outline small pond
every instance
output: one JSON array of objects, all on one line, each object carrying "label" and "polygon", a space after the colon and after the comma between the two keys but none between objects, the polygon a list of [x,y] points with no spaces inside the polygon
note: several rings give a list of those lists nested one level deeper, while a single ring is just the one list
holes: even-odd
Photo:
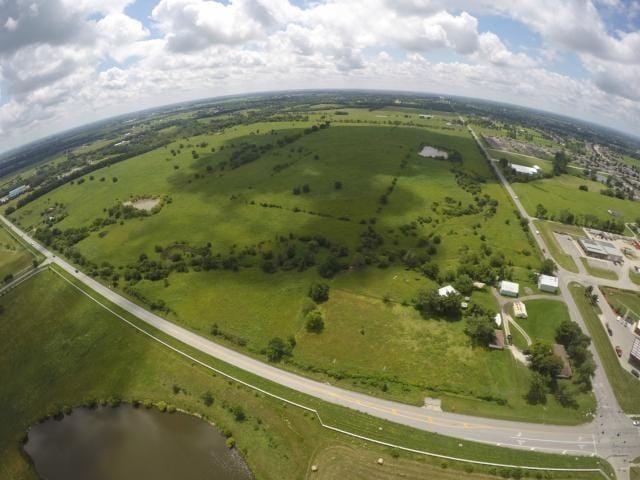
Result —
[{"label": "small pond", "polygon": [[60,420],[48,420],[31,428],[24,448],[33,461],[40,477],[49,480],[138,480],[142,479],[171,480],[211,479],[216,480],[248,480],[254,478],[240,455],[226,446],[225,437],[209,424],[193,416],[177,413],[172,414],[162,413],[154,409],[135,408],[127,405],[116,408],[77,409]]},{"label": "small pond", "polygon": [[440,150],[430,146],[424,146],[420,152],[418,154],[424,157],[437,158],[442,158],[447,159],[449,154],[445,151]]}]

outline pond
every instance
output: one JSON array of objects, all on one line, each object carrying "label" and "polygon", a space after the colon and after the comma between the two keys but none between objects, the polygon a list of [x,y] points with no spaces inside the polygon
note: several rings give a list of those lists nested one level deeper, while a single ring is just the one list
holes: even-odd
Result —
[{"label": "pond", "polygon": [[168,414],[152,409],[134,408],[130,406],[121,406],[116,408],[77,409],[60,420],[48,420],[31,428],[24,448],[33,461],[38,475],[46,480],[122,480],[137,479],[171,480],[178,479],[248,480],[254,478],[240,455],[226,446],[225,437],[209,424],[195,417],[180,413]]},{"label": "pond", "polygon": [[437,158],[442,158],[447,159],[449,154],[445,151],[440,150],[430,146],[424,146],[420,152],[418,154],[424,157]]}]

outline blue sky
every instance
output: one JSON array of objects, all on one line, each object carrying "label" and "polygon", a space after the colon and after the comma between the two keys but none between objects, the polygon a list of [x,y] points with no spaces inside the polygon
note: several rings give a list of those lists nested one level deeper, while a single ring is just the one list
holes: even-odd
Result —
[{"label": "blue sky", "polygon": [[0,151],[55,132],[101,118],[173,102],[227,94],[294,88],[356,88],[401,89],[478,97],[547,110],[592,121],[639,135],[640,119],[640,0],[473,0],[227,0],[109,0],[4,0],[0,13]]}]

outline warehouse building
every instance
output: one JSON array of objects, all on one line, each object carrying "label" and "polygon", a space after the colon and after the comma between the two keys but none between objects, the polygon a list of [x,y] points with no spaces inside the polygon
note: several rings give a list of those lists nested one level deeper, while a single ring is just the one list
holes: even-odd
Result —
[{"label": "warehouse building", "polygon": [[499,290],[500,294],[504,296],[517,297],[519,293],[519,285],[520,284],[504,280],[499,283]]},{"label": "warehouse building", "polygon": [[519,174],[522,174],[532,176],[538,175],[540,172],[540,167],[536,165],[532,167],[527,166],[518,164],[510,163],[509,165],[512,170]]},{"label": "warehouse building", "polygon": [[541,274],[538,278],[538,288],[542,291],[553,293],[557,292],[559,285],[558,277]]},{"label": "warehouse building", "polygon": [[9,199],[13,199],[20,195],[28,190],[29,186],[27,185],[22,185],[10,191],[9,191],[8,195]]},{"label": "warehouse building", "polygon": [[607,260],[614,262],[622,262],[623,258],[619,250],[612,244],[608,242],[597,240],[595,240],[583,237],[578,240],[580,245],[587,256]]}]

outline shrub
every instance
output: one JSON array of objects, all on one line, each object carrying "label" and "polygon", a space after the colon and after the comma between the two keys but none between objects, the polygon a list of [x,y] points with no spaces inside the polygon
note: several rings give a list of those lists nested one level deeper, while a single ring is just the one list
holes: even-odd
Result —
[{"label": "shrub", "polygon": [[242,422],[246,419],[246,415],[242,406],[238,405],[237,405],[233,407],[232,406],[231,413],[233,414],[234,420],[238,422]]},{"label": "shrub", "polygon": [[322,313],[318,310],[313,310],[307,314],[306,319],[306,331],[314,333],[320,333],[324,328],[324,321]]},{"label": "shrub", "polygon": [[314,282],[311,286],[309,290],[308,295],[311,299],[317,303],[321,303],[327,301],[329,298],[329,287],[326,283]]},{"label": "shrub", "polygon": [[211,406],[214,402],[214,398],[211,392],[207,391],[201,397],[201,398],[203,402],[207,407]]},{"label": "shrub", "polygon": [[226,439],[226,445],[229,449],[233,449],[235,447],[236,443],[234,437],[230,437]]}]

